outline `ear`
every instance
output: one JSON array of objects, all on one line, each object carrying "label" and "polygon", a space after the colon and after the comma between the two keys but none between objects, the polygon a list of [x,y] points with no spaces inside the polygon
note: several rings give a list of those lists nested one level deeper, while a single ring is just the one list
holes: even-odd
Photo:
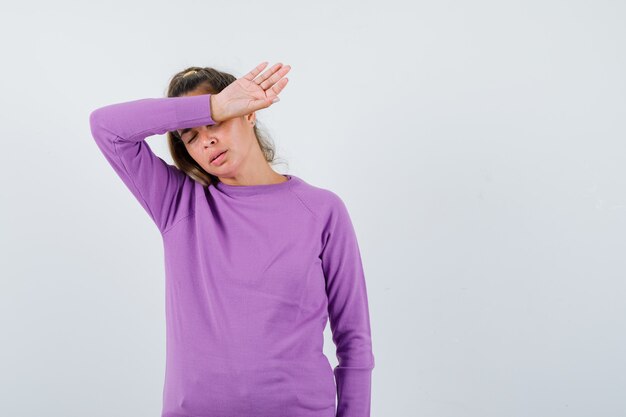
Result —
[{"label": "ear", "polygon": [[256,123],[256,112],[253,112],[245,116],[246,118],[246,122],[249,123]]}]

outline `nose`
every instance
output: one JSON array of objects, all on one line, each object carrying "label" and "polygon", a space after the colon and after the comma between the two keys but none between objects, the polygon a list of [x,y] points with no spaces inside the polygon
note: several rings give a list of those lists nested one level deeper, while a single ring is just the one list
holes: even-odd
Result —
[{"label": "nose", "polygon": [[199,135],[201,135],[202,139],[202,143],[206,146],[210,144],[214,144],[216,141],[216,139],[211,129],[210,128],[211,125],[207,125],[209,126],[205,126],[200,130]]}]

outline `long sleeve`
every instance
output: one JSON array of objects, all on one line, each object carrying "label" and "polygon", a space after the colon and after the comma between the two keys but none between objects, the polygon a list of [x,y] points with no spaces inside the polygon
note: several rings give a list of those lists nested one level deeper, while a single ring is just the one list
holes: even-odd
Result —
[{"label": "long sleeve", "polygon": [[343,201],[337,195],[325,230],[325,241],[322,253],[322,265],[326,281],[329,317],[338,363],[334,370],[338,398],[337,417],[369,417],[371,398],[371,375],[375,364],[372,346],[367,291],[361,257],[356,235],[347,209]]},{"label": "long sleeve", "polygon": [[210,94],[179,97],[147,98],[105,106],[92,111],[89,121],[93,138],[107,160],[121,179],[147,212],[162,233],[178,219],[189,214],[180,212],[179,202],[185,198],[183,184],[191,179],[183,172],[154,154],[144,139],[150,136],[184,128],[215,124],[211,117]]}]

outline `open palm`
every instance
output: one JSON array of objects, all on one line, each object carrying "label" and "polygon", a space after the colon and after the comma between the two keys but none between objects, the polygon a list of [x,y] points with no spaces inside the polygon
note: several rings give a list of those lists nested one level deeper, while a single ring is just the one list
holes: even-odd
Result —
[{"label": "open palm", "polygon": [[221,121],[245,115],[261,109],[269,107],[287,84],[289,78],[283,78],[291,68],[289,65],[283,67],[282,63],[278,63],[256,78],[259,73],[267,66],[267,62],[263,62],[257,66],[251,71],[244,76],[236,80],[230,84],[214,97],[214,101],[212,101],[212,116],[214,121]]}]

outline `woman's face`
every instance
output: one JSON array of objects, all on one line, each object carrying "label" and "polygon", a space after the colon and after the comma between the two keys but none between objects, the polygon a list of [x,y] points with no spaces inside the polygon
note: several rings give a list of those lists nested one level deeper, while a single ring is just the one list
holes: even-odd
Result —
[{"label": "woman's face", "polygon": [[[252,123],[255,119],[255,113],[222,121],[213,125],[199,126],[188,129],[177,130],[190,156],[207,172],[218,177],[235,177],[254,150],[254,145],[258,146]],[[216,159],[213,159],[221,153],[224,153]]]}]

